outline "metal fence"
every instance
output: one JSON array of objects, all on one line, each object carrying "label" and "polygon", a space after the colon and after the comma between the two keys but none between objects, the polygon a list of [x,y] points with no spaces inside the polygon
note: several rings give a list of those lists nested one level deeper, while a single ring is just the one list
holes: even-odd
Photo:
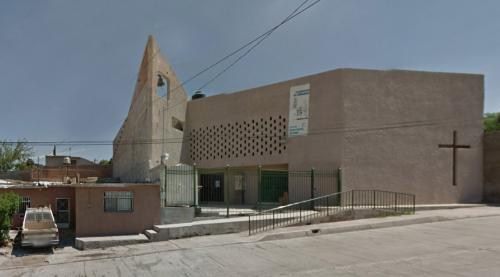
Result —
[{"label": "metal fence", "polygon": [[293,225],[307,224],[319,219],[340,213],[346,211],[369,209],[384,211],[390,214],[411,214],[415,212],[415,195],[411,194],[376,190],[349,190],[351,191],[339,192],[314,198],[252,214],[248,216],[248,225],[249,235],[268,230]]},{"label": "metal fence", "polygon": [[229,167],[213,169],[202,168],[186,165],[166,167],[161,178],[161,198],[164,206],[177,206],[186,205],[199,207],[203,215],[216,216],[247,215],[261,210],[331,194],[341,190],[340,169],[328,170],[318,170],[314,169],[299,171],[292,171],[259,167]]},{"label": "metal fence", "polygon": [[195,167],[187,165],[179,165],[177,166],[171,166],[165,167],[160,177],[160,191],[162,206],[197,206],[197,175]]}]

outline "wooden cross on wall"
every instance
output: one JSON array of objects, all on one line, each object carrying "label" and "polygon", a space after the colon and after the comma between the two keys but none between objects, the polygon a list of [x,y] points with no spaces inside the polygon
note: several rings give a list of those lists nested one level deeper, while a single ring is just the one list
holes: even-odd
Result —
[{"label": "wooden cross on wall", "polygon": [[453,150],[453,158],[452,181],[453,186],[456,186],[456,174],[457,168],[456,161],[457,153],[457,149],[466,149],[470,148],[470,145],[461,145],[457,144],[457,132],[455,129],[453,132],[453,144],[439,144],[439,148],[452,148]]}]

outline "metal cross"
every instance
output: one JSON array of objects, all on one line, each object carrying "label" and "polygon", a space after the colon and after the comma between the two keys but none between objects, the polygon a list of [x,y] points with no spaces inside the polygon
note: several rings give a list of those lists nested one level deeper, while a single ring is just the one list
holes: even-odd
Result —
[{"label": "metal cross", "polygon": [[470,148],[470,145],[461,145],[457,144],[457,132],[455,129],[453,132],[453,144],[439,144],[439,148],[452,148],[453,150],[453,168],[452,175],[453,180],[452,182],[453,186],[456,186],[456,171],[457,166],[456,163],[457,149],[466,149]]}]

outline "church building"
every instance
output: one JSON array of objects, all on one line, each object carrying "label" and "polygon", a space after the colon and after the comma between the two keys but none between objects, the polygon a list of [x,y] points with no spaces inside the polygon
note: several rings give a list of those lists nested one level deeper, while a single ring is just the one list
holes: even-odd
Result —
[{"label": "church building", "polygon": [[137,82],[128,114],[114,141],[113,158],[113,175],[125,182],[156,182],[162,169],[162,154],[168,153],[167,165],[194,164],[201,168],[223,168],[227,165],[244,168],[262,167],[277,170],[294,170],[342,168],[343,190],[358,189],[376,189],[416,194],[417,203],[469,203],[481,201],[483,188],[482,162],[483,158],[482,129],[484,75],[398,70],[337,69],[231,93],[223,93],[206,97],[200,92],[190,98],[167,60],[162,54],[153,37],[149,37],[139,71]]}]

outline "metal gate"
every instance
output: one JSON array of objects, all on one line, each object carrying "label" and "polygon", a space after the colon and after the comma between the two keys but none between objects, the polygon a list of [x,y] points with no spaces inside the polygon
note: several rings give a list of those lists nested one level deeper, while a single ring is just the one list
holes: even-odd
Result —
[{"label": "metal gate", "polygon": [[166,166],[160,179],[161,185],[161,198],[163,206],[189,206],[196,205],[197,191],[195,188],[197,183],[196,170],[193,166],[187,165],[178,165],[174,166]]}]

